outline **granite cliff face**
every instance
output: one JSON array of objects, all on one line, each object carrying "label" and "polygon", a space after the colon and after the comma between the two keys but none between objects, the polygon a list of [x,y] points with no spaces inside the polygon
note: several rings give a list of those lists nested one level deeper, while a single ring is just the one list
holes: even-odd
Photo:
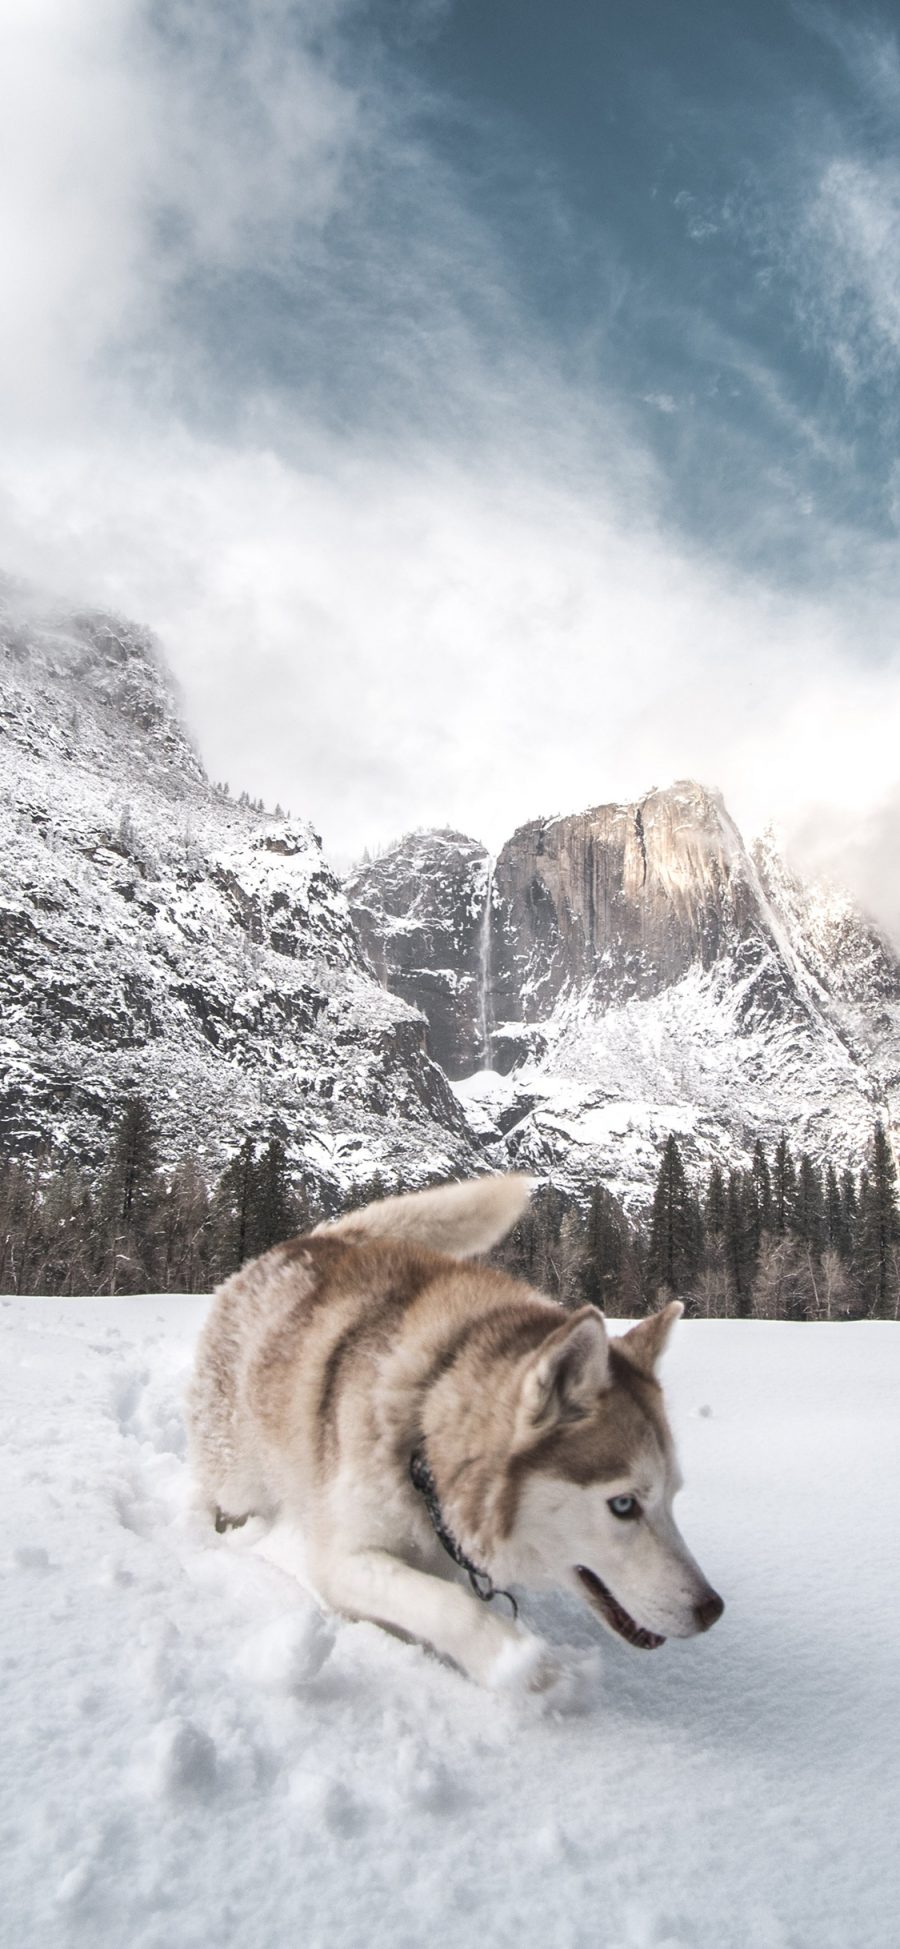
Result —
[{"label": "granite cliff face", "polygon": [[160,1128],[166,1162],[187,1153],[216,1170],[246,1134],[281,1136],[293,1166],[317,1178],[326,1199],[379,1171],[406,1184],[472,1167],[475,1149],[464,1115],[442,1071],[427,1055],[424,1019],[373,979],[351,922],[345,897],[307,823],[268,817],[212,788],[183,726],[170,677],[151,637],[118,618],[47,611],[7,584],[0,586],[0,1142],[15,1153],[51,1148],[91,1163],[103,1152],[118,1105],[134,1090],[147,1096]]},{"label": "granite cliff face", "polygon": [[743,864],[742,842],[718,797],[691,783],[652,793],[635,805],[602,806],[574,816],[530,823],[517,831],[501,850],[493,874],[491,941],[492,1008],[495,1016],[541,1022],[567,992],[590,988],[599,1007],[657,995],[695,967],[710,968],[726,944],[744,939],[758,920],[757,903]]},{"label": "granite cliff face", "polygon": [[451,1078],[460,1078],[480,1066],[486,1047],[486,1027],[483,1017],[486,897],[490,862],[483,846],[454,831],[415,834],[386,851],[374,864],[364,863],[347,879],[346,890],[350,911],[363,946],[380,981],[427,1016],[430,1052]]},{"label": "granite cliff face", "polygon": [[[456,839],[454,861],[443,856],[439,902],[429,899],[428,862],[433,836],[420,834],[393,849],[385,869],[396,886],[415,853],[416,950],[403,964],[403,993],[432,1020],[429,916],[434,903],[441,914],[441,982],[455,991],[457,1007],[452,1073],[474,1129],[515,1163],[579,1186],[599,1176],[632,1207],[646,1205],[664,1136],[675,1130],[690,1164],[747,1162],[757,1135],[774,1144],[783,1126],[815,1156],[859,1162],[876,1113],[894,1121],[900,1109],[900,962],[888,942],[839,893],[801,885],[768,839],[750,853],[718,795],[688,780],[629,805],[601,806],[571,817],[534,821],[516,831],[492,864],[473,842]],[[366,867],[370,954],[391,988],[397,984],[401,915],[378,924],[380,860]],[[454,865],[464,855],[484,862],[477,881]],[[462,1068],[472,1050],[480,1054],[468,1078]]]}]

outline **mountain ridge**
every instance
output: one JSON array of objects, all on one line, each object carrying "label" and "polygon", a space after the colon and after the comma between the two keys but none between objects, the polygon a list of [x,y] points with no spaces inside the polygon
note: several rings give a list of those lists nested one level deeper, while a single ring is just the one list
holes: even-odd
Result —
[{"label": "mountain ridge", "polygon": [[[784,863],[771,836],[748,848],[719,793],[685,779],[632,800],[524,823],[492,860],[464,835],[466,854],[481,861],[480,910],[469,877],[455,911],[462,961],[441,974],[470,1012],[447,1066],[475,1131],[517,1166],[545,1172],[580,1190],[598,1176],[630,1207],[647,1208],[660,1144],[676,1133],[693,1168],[747,1162],[757,1135],[772,1143],[786,1124],[813,1156],[858,1161],[877,1113],[896,1126],[900,1086],[900,960],[888,939],[840,893],[806,886]],[[350,907],[367,942],[375,932],[379,967],[391,981],[396,948],[380,883],[402,884],[405,848],[416,853],[418,933],[428,941],[427,834],[420,833],[357,869],[346,882]],[[429,992],[405,958],[403,992],[429,1015]],[[441,886],[444,938],[454,937],[452,888]],[[480,1066],[464,1062],[488,1020]]]},{"label": "mountain ridge", "polygon": [[116,1104],[137,1089],[146,1096],[159,1126],[164,1161],[187,1152],[215,1171],[244,1134],[284,1140],[292,1168],[303,1168],[334,1203],[379,1171],[411,1183],[472,1169],[477,1154],[461,1108],[426,1050],[423,1017],[374,980],[359,944],[341,887],[310,824],[266,815],[212,787],[183,722],[164,658],[150,635],[119,618],[41,605],[0,584],[0,924],[0,1135],[7,1148],[27,1154],[49,1146],[91,1164],[103,1153]]},{"label": "mountain ridge", "polygon": [[809,886],[784,863],[771,836],[747,848],[720,794],[687,779],[630,800],[525,822],[493,858],[481,841],[448,827],[411,834],[339,883],[309,822],[270,815],[212,785],[183,722],[176,688],[154,637],[120,617],[44,603],[0,579],[0,1140],[26,1155],[50,1148],[91,1164],[103,1154],[116,1105],[135,1090],[145,1093],[161,1128],[164,1162],[188,1153],[214,1172],[244,1136],[284,1141],[290,1167],[314,1178],[322,1203],[334,1206],[378,1176],[400,1186],[516,1164],[581,1195],[599,1179],[634,1212],[646,1211],[664,1139],[676,1133],[695,1178],[712,1163],[745,1165],[757,1136],[774,1143],[783,1125],[813,1157],[859,1163],[876,1113],[896,1128],[900,1086],[900,962],[890,942],[843,894]]}]

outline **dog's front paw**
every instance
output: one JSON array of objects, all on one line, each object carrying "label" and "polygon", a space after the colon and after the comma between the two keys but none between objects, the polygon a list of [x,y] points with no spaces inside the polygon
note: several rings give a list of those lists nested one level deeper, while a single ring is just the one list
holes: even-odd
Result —
[{"label": "dog's front paw", "polygon": [[563,1714],[581,1714],[591,1711],[599,1699],[602,1677],[602,1661],[600,1653],[595,1649],[582,1651],[572,1649],[553,1656],[557,1675],[542,1691],[541,1698],[547,1709]]},{"label": "dog's front paw", "polygon": [[599,1687],[601,1666],[597,1652],[555,1651],[530,1633],[522,1633],[505,1644],[494,1663],[489,1681],[492,1689],[535,1697],[542,1707],[552,1711],[577,1713],[588,1709],[596,1697]]}]

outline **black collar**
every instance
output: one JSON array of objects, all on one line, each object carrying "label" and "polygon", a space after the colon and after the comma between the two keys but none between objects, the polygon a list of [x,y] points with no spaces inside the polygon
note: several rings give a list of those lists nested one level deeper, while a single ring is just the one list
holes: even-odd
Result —
[{"label": "black collar", "polygon": [[477,1568],[466,1554],[444,1518],[431,1469],[425,1457],[424,1444],[420,1444],[411,1456],[409,1473],[414,1487],[423,1499],[436,1535],[448,1555],[467,1573],[471,1587],[481,1601],[490,1602],[496,1596],[505,1596],[510,1603],[514,1618],[518,1615],[517,1602],[510,1592],[497,1589],[489,1573],[485,1570]]}]

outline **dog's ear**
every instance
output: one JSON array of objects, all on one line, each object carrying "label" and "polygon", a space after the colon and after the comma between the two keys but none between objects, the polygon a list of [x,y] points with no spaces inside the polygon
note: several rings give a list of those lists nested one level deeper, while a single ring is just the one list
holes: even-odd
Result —
[{"label": "dog's ear", "polygon": [[673,1300],[656,1313],[640,1321],[616,1342],[641,1371],[651,1376],[665,1348],[671,1329],[684,1312],[682,1301]]},{"label": "dog's ear", "polygon": [[529,1362],[522,1382],[520,1417],[523,1432],[543,1431],[560,1421],[578,1418],[589,1411],[599,1393],[609,1386],[609,1351],[605,1323],[601,1314],[590,1304],[580,1309],[550,1333]]}]

